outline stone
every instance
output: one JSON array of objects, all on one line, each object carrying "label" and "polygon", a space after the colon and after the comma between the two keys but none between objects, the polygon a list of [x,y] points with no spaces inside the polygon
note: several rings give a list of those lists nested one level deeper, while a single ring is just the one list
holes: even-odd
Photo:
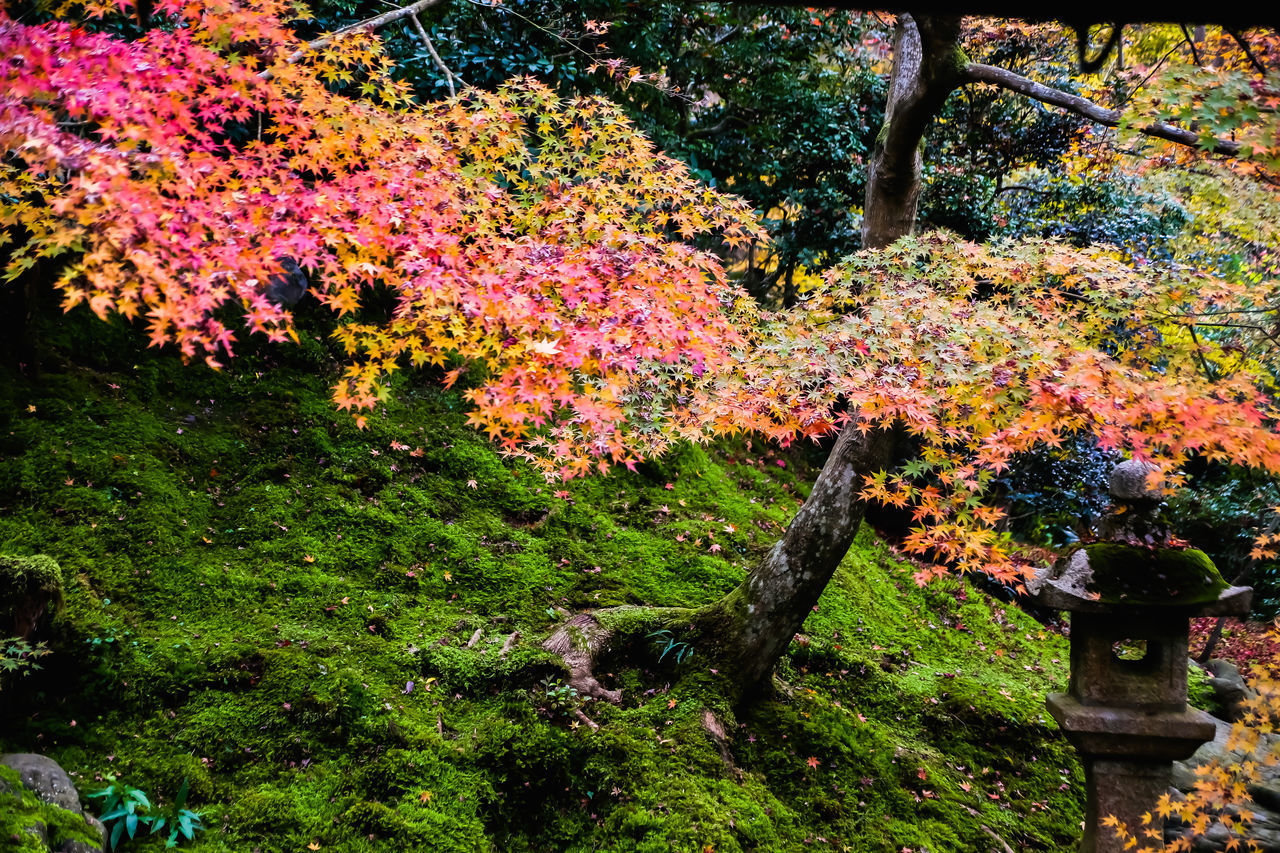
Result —
[{"label": "stone", "polygon": [[[1280,767],[1262,767],[1259,771],[1259,780],[1247,788],[1251,801],[1246,807],[1254,816],[1244,837],[1256,842],[1264,853],[1280,853]],[[1231,727],[1226,721],[1217,720],[1215,738],[1200,747],[1191,758],[1184,762],[1174,762],[1173,783],[1176,791],[1170,793],[1176,801],[1186,800],[1184,792],[1192,791],[1198,778],[1194,769],[1198,766],[1214,762],[1237,764],[1249,757],[1239,751],[1228,751],[1225,746]],[[1195,840],[1192,845],[1193,851],[1217,851],[1225,849],[1227,835],[1220,827],[1213,830],[1203,838]],[[1166,822],[1166,840],[1189,834],[1189,828],[1179,823],[1175,817]],[[1265,754],[1273,750],[1280,741],[1280,735],[1262,735],[1256,754]]]},{"label": "stone", "polygon": [[107,848],[107,831],[104,824],[96,818],[86,814],[84,820],[92,830],[96,831],[101,841],[97,845],[75,840],[64,840],[53,853],[103,853]]},{"label": "stone", "polygon": [[[1217,719],[1187,706],[1189,618],[1225,611],[1247,612],[1252,590],[1228,586],[1205,553],[1178,547],[1160,511],[1164,491],[1147,485],[1155,466],[1135,460],[1116,467],[1110,481],[1111,493],[1120,506],[1099,525],[1100,540],[1082,547],[1029,585],[1038,605],[1071,612],[1070,681],[1067,693],[1049,694],[1046,706],[1080,756],[1085,775],[1086,809],[1080,853],[1125,853],[1124,843],[1106,824],[1110,818],[1136,828],[1174,779],[1185,784],[1194,765],[1174,763],[1194,756],[1206,741],[1220,733]],[[1197,849],[1221,850],[1229,840],[1210,833],[1197,840]]]},{"label": "stone", "polygon": [[73,840],[63,841],[54,853],[102,853],[104,848],[101,845],[97,846],[84,842]]},{"label": "stone", "polygon": [[265,292],[267,299],[277,306],[289,308],[297,304],[308,292],[309,280],[306,274],[292,257],[277,258],[281,271],[268,276]]},{"label": "stone", "polygon": [[60,567],[52,558],[41,555],[27,557],[0,554],[0,638],[12,636],[30,640],[43,623],[45,617],[61,609],[63,601],[62,573]]},{"label": "stone", "polygon": [[1214,693],[1214,699],[1223,710],[1223,717],[1229,722],[1235,722],[1241,719],[1245,701],[1258,695],[1247,684],[1239,670],[1235,665],[1227,661],[1214,659],[1205,665],[1212,677],[1207,680]]},{"label": "stone", "polygon": [[1247,790],[1255,803],[1272,812],[1280,811],[1280,784],[1274,780],[1267,782],[1262,782],[1249,785]]},{"label": "stone", "polygon": [[1117,465],[1113,470],[1110,477],[1109,490],[1112,497],[1120,501],[1160,501],[1164,498],[1162,488],[1148,488],[1148,474],[1159,469],[1154,464],[1133,460],[1128,460]]},{"label": "stone", "polygon": [[[34,799],[44,804],[31,815],[31,824],[24,827],[30,838],[22,849],[29,851],[32,840],[37,843],[36,849],[50,853],[103,853],[107,846],[107,834],[104,825],[94,817],[83,813],[78,794],[65,771],[52,759],[36,754],[13,753],[0,755],[0,765],[18,778],[15,784],[0,778],[0,797],[16,795],[19,809],[28,809]],[[97,844],[66,837],[68,820],[82,820],[89,829],[89,834],[98,838]],[[48,818],[54,823],[45,823]]]},{"label": "stone", "polygon": [[43,755],[24,753],[0,754],[0,763],[16,771],[23,785],[35,793],[44,802],[78,814],[83,814],[78,792],[67,773],[53,760]]},{"label": "stone", "polygon": [[1212,680],[1220,682],[1224,698],[1238,699],[1243,697],[1248,689],[1238,667],[1231,662],[1219,659],[1211,659],[1206,663],[1206,668],[1213,676]]}]

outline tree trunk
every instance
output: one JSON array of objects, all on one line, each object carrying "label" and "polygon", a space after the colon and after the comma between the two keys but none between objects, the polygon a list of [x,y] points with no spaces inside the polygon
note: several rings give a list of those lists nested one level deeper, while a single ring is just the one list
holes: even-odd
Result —
[{"label": "tree trunk", "polygon": [[960,18],[924,17],[917,19],[903,13],[898,20],[893,49],[893,63],[885,119],[869,164],[862,233],[864,248],[882,248],[913,231],[920,191],[922,163],[921,144],[926,130],[950,93],[963,84],[967,59],[958,45]]},{"label": "tree trunk", "polygon": [[784,534],[740,586],[720,600],[695,614],[695,647],[708,649],[744,696],[767,681],[776,662],[801,627],[851,545],[863,517],[866,505],[857,498],[865,474],[882,469],[891,459],[893,441],[891,431],[875,431],[865,434],[850,426],[841,433],[810,494]]},{"label": "tree trunk", "polygon": [[[810,494],[782,537],[735,591],[695,614],[693,628],[696,645],[711,652],[744,698],[768,682],[774,666],[804,622],[852,544],[866,510],[857,495],[865,476],[887,467],[893,456],[892,430],[861,432],[852,424],[842,431]],[[928,125],[951,91],[961,85],[967,61],[958,47],[959,18],[913,18],[905,14],[899,17],[886,119],[870,164],[862,240],[867,248],[881,248],[912,231],[920,189],[921,162],[920,145]]]}]

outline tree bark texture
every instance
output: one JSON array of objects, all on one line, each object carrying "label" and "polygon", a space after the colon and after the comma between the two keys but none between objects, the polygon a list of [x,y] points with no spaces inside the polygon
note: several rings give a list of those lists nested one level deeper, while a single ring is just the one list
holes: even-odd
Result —
[{"label": "tree bark texture", "polygon": [[695,647],[710,646],[724,673],[732,679],[744,697],[768,681],[775,664],[801,627],[851,546],[865,512],[865,504],[857,497],[865,475],[880,470],[892,460],[892,431],[862,433],[850,425],[839,436],[808,497],[780,539],[737,589],[695,615]]},{"label": "tree bark texture", "polygon": [[925,17],[918,19],[903,13],[898,19],[893,50],[893,61],[885,119],[869,163],[862,233],[863,248],[882,248],[911,232],[914,226],[920,191],[922,163],[921,146],[926,130],[950,93],[966,82],[965,74],[968,64],[959,46],[960,18]]}]

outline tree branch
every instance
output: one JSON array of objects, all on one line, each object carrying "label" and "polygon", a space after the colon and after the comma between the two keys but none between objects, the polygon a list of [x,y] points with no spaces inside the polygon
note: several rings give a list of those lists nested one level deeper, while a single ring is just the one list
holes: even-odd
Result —
[{"label": "tree branch", "polygon": [[[1040,102],[1060,107],[1104,126],[1117,127],[1120,123],[1122,113],[1098,105],[1082,97],[1054,89],[1002,68],[972,62],[966,67],[965,76],[969,82],[982,82],[1020,93]],[[1162,122],[1155,122],[1136,129],[1141,134],[1192,147],[1202,148],[1202,139],[1195,132]],[[1232,140],[1216,139],[1211,149],[1212,153],[1236,157],[1242,148],[1240,144]]]},{"label": "tree branch", "polygon": [[1243,36],[1240,31],[1232,28],[1226,30],[1233,38],[1242,50],[1249,61],[1258,73],[1265,76],[1268,72],[1266,67],[1260,62],[1251,49],[1247,41]]},{"label": "tree branch", "polygon": [[1012,184],[1003,186],[996,190],[995,196],[1005,192],[1021,191],[1044,196],[1053,194],[1052,192],[1023,185]]},{"label": "tree branch", "polygon": [[[309,53],[320,48],[341,37],[360,31],[373,30],[417,13],[441,2],[441,0],[417,0],[410,4],[358,22],[322,36],[307,43],[284,60],[286,64],[295,64]],[[266,69],[258,75],[264,79],[269,79],[273,76],[270,70]]]},{"label": "tree branch", "polygon": [[1179,25],[1184,36],[1185,40],[1191,51],[1193,61],[1196,66],[1201,66],[1202,64],[1196,44],[1191,34],[1188,30],[1185,23],[1180,23]]},{"label": "tree branch", "polygon": [[410,20],[436,66],[445,76],[450,97],[456,97],[455,76],[441,58],[416,13],[409,15]]}]

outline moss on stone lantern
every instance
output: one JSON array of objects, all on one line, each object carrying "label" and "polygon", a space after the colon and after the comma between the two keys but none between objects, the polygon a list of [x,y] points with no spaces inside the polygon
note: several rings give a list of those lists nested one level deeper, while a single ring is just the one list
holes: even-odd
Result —
[{"label": "moss on stone lantern", "polygon": [[1178,547],[1161,515],[1163,492],[1152,485],[1153,467],[1136,461],[1118,465],[1110,480],[1115,509],[1101,525],[1103,540],[1079,548],[1031,582],[1030,589],[1038,604],[1071,613],[1071,674],[1068,692],[1049,695],[1047,706],[1081,756],[1086,775],[1087,803],[1082,853],[1119,853],[1123,848],[1113,829],[1102,826],[1102,819],[1113,815],[1134,831],[1170,783],[1172,761],[1185,758],[1216,732],[1211,716],[1186,706],[1190,618],[1207,615],[1243,615],[1249,612],[1252,589],[1227,585],[1210,559],[1200,550]]}]

